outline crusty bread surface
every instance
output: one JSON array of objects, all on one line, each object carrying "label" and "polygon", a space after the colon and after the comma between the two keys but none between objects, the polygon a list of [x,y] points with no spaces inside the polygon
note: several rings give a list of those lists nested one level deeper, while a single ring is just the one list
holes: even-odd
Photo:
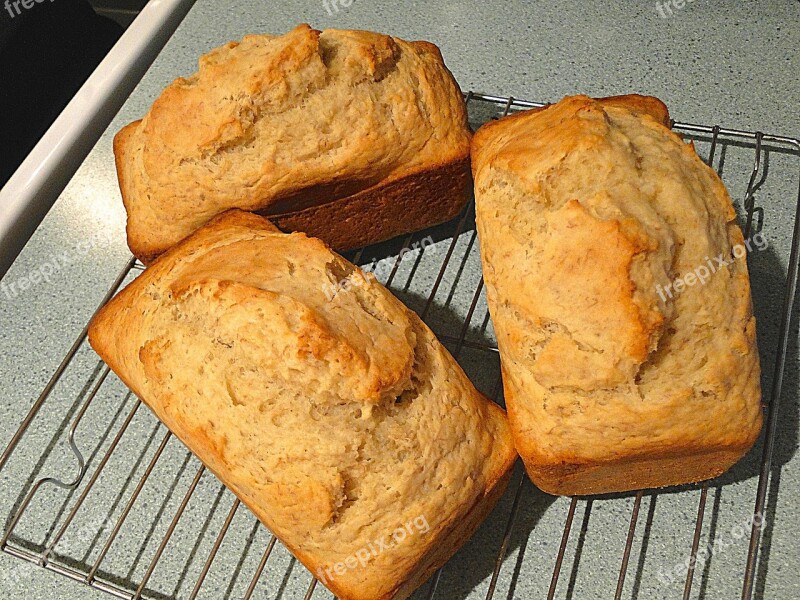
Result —
[{"label": "crusty bread surface", "polygon": [[465,542],[503,494],[516,454],[503,410],[480,394],[424,323],[372,277],[334,253],[320,241],[299,233],[285,234],[257,215],[234,210],[219,216],[157,260],[98,313],[89,328],[89,342],[113,370],[330,590],[344,600],[384,600],[406,598]]},{"label": "crusty bread surface", "polygon": [[754,444],[762,425],[759,365],[744,242],[729,195],[716,173],[697,156],[693,147],[670,130],[667,109],[657,98],[630,95],[600,100],[577,95],[540,110],[524,112],[489,123],[477,131],[471,146],[478,230],[489,305],[499,344],[506,401],[516,446],[534,483],[554,494],[597,494],[694,482],[717,476],[733,465]]},{"label": "crusty bread surface", "polygon": [[178,78],[163,91],[144,118],[123,128],[115,137],[114,146],[119,185],[128,216],[127,239],[132,252],[146,264],[224,210],[238,208],[266,215],[283,228],[304,230],[339,250],[361,246],[442,222],[456,215],[467,201],[470,184],[469,152],[470,134],[462,95],[435,45],[425,42],[410,42],[377,33],[345,30],[317,31],[303,24],[282,36],[252,35],[215,49],[200,58],[198,72],[187,78]]}]

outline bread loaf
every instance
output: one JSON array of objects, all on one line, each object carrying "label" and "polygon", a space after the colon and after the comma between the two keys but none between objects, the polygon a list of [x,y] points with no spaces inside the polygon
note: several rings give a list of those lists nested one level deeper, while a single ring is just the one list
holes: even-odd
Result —
[{"label": "bread loaf", "polygon": [[168,85],[144,118],[121,129],[113,142],[119,182],[128,217],[128,243],[134,255],[147,263],[223,211],[234,207],[266,215],[282,229],[299,230],[320,238],[339,250],[358,247],[443,222],[457,215],[467,200],[470,183],[469,154],[470,135],[463,98],[437,47],[427,42],[408,42],[378,33],[338,30],[317,31],[303,24],[283,36],[250,35],[209,52],[200,59],[199,72]]},{"label": "bread loaf", "polygon": [[422,321],[373,278],[329,250],[321,241],[299,234],[281,234],[262,217],[231,210],[210,223],[164,255],[103,308],[89,326],[89,342],[112,369],[326,586],[343,600],[405,599],[465,542],[503,493],[516,456],[504,412],[474,388],[461,369]]},{"label": "bread loaf", "polygon": [[489,306],[498,338],[507,407],[516,445],[535,484],[554,494],[593,494],[681,484],[715,477],[735,463],[753,444],[761,429],[760,376],[744,242],[729,195],[716,173],[699,159],[692,146],[670,131],[667,109],[657,98],[630,96],[597,100],[577,95],[541,110],[524,112],[487,124],[476,133],[472,148],[479,238]]}]

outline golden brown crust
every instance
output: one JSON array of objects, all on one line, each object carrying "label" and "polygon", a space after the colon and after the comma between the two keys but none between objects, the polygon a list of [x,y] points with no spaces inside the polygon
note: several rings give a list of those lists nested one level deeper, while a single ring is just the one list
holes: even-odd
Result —
[{"label": "golden brown crust", "polygon": [[[593,99],[583,96],[575,96],[570,98],[591,100],[602,106],[611,107],[620,107],[640,116],[646,115],[666,127],[670,127],[671,122],[667,106],[658,98],[636,94],[629,94]],[[483,125],[472,139],[471,154],[480,154],[483,150],[483,146],[486,141],[491,140],[497,129],[507,129],[509,125],[519,120],[524,122],[533,114],[538,114],[554,106],[552,103],[542,107],[537,107],[522,111],[513,113],[500,119],[490,121]]]},{"label": "golden brown crust", "polygon": [[[251,36],[216,49],[201,58],[199,72],[188,78],[180,78],[165,89],[142,121],[127,126],[116,138],[114,146],[121,191],[128,215],[128,242],[133,253],[146,263],[228,208],[239,208],[263,214],[298,214],[283,219],[284,225],[308,224],[315,234],[341,250],[337,240],[358,240],[354,245],[371,243],[442,221],[462,208],[468,197],[468,163],[470,134],[462,94],[435,46],[424,42],[409,42],[371,32],[338,30],[317,31],[304,24],[282,36]],[[391,194],[391,213],[405,215],[386,229],[370,227],[370,236],[358,233],[350,223],[366,219],[350,209],[371,199],[385,205],[382,194]],[[391,221],[375,208],[368,209],[383,224]],[[434,197],[441,212],[433,215],[428,204]],[[445,173],[454,181],[444,182]]]},{"label": "golden brown crust", "polygon": [[603,107],[619,107],[633,114],[641,117],[647,115],[662,125],[667,128],[671,126],[669,112],[667,106],[659,99],[655,97],[636,94],[629,94],[596,99]]},{"label": "golden brown crust", "polygon": [[[282,234],[264,218],[240,211],[228,211],[164,254],[99,312],[89,327],[89,342],[111,368],[200,459],[249,507],[318,578],[343,600],[403,599],[457,549],[501,495],[516,456],[504,412],[474,389],[463,372],[420,319],[377,282],[328,249],[321,241],[299,234]],[[367,553],[358,567],[335,568],[420,517],[426,524],[384,551]]]},{"label": "golden brown crust", "polygon": [[595,495],[617,492],[666,487],[703,481],[719,476],[740,460],[753,444],[737,448],[688,450],[685,454],[661,455],[652,457],[634,456],[607,462],[569,463],[555,464],[529,457],[523,460],[530,477],[542,491],[555,495]]},{"label": "golden brown crust", "polygon": [[[701,161],[692,148],[667,128],[669,117],[665,106],[655,98],[631,96],[597,100],[575,95],[542,110],[519,113],[482,127],[473,138],[472,164],[476,190],[477,221],[489,303],[498,336],[507,406],[516,446],[534,482],[550,493],[591,494],[688,483],[720,474],[742,456],[756,440],[761,427],[759,366],[746,263],[741,254],[711,271],[711,257],[731,257],[733,248],[743,242],[731,201],[716,173]],[[679,290],[672,285],[689,274],[694,278]]]},{"label": "golden brown crust", "polygon": [[744,432],[739,443],[716,448],[705,447],[699,444],[674,444],[663,450],[646,452],[631,451],[618,458],[592,461],[582,457],[575,457],[565,453],[556,460],[539,452],[537,443],[518,425],[520,418],[514,411],[519,401],[513,398],[514,391],[506,386],[506,403],[515,438],[515,444],[531,480],[544,492],[555,495],[593,495],[653,488],[659,488],[704,481],[719,476],[739,461],[749,450],[758,438],[760,425]]},{"label": "golden brown crust", "polygon": [[[125,126],[114,136],[113,143],[113,150],[115,158],[115,166],[124,207],[128,212],[129,208],[128,194],[125,191],[130,185],[124,164],[125,149],[130,143],[131,138],[139,126],[142,120],[137,120]],[[136,257],[142,260],[147,259],[146,265],[156,257],[151,250],[142,249],[141,256]],[[129,240],[131,235],[130,228],[130,220],[127,221],[126,228],[126,232]]]}]

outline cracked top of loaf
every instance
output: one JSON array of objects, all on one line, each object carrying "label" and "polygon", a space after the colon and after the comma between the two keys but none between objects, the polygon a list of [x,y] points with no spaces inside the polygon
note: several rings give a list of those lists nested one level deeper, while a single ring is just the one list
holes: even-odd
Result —
[{"label": "cracked top of loaf", "polygon": [[116,136],[114,146],[121,192],[128,215],[128,242],[134,254],[148,262],[218,214],[232,208],[269,213],[302,209],[309,199],[296,200],[305,189],[326,190],[314,203],[349,195],[374,185],[444,165],[468,157],[470,137],[462,95],[435,45],[427,42],[410,42],[377,33],[345,30],[318,31],[305,24],[283,35],[251,35],[218,48],[201,57],[198,72],[187,78],[178,78],[164,90],[145,117],[125,127]]},{"label": "cracked top of loaf", "polygon": [[[459,366],[418,317],[375,280],[316,240],[300,233],[282,234],[263,218],[240,211],[229,210],[160,258],[98,313],[90,326],[89,341],[112,369],[147,405],[318,577],[322,568],[328,586],[342,598],[388,598],[429,552],[439,552],[444,539],[509,470],[516,456],[504,412],[475,389]],[[422,518],[429,530],[409,532],[406,539],[342,574],[330,568]]]},{"label": "cracked top of loaf", "polygon": [[[744,242],[730,198],[718,175],[698,157],[692,146],[670,130],[666,107],[656,98],[631,95],[601,100],[575,95],[539,111],[527,111],[484,125],[474,136],[472,159],[476,190],[477,219],[488,297],[503,362],[506,399],[518,450],[540,464],[589,464],[639,455],[682,454],[710,448],[749,448],[761,426],[759,366],[746,260],[733,249]],[[701,267],[710,271],[701,283],[696,275]],[[677,284],[691,273],[693,285]]]}]

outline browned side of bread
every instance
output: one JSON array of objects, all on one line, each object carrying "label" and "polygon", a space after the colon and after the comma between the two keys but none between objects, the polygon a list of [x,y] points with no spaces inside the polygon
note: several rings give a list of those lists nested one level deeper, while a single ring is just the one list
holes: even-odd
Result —
[{"label": "browned side of bread", "polygon": [[123,128],[115,138],[114,147],[120,189],[128,216],[128,242],[132,252],[146,264],[224,210],[239,208],[276,218],[282,228],[309,232],[340,250],[372,243],[448,220],[464,206],[470,194],[469,145],[471,135],[462,94],[435,45],[425,42],[411,42],[371,32],[339,30],[318,31],[304,24],[281,36],[251,35],[216,49],[200,58],[200,71],[188,78],[179,78],[164,90],[144,118]]},{"label": "browned side of bread", "polygon": [[[657,99],[633,95],[598,100],[583,96],[569,97],[544,109],[515,114],[482,127],[474,136],[472,150],[477,222],[488,301],[498,339],[507,407],[515,444],[533,481],[546,492],[571,495],[607,493],[695,482],[720,475],[746,453],[759,435],[762,423],[759,364],[746,261],[742,234],[729,196],[718,176],[670,129],[667,108]],[[713,270],[706,266],[718,255],[727,261]],[[700,283],[699,268],[709,271]]]},{"label": "browned side of bread", "polygon": [[[113,150],[115,161],[115,167],[123,204],[128,215],[133,211],[133,194],[126,191],[133,188],[132,176],[126,167],[124,160],[128,155],[128,149],[132,143],[132,139],[138,130],[142,121],[137,120],[125,126],[116,133],[113,140]],[[129,248],[134,256],[146,265],[151,263],[162,253],[143,247],[131,241],[139,235],[134,229],[129,216],[126,222],[126,236]]]},{"label": "browned side of bread", "polygon": [[506,387],[505,391],[509,417],[514,426],[516,446],[522,457],[527,472],[531,479],[541,490],[554,495],[594,495],[671,486],[708,480],[723,474],[749,450],[756,439],[745,439],[740,443],[726,447],[704,449],[695,445],[675,446],[665,451],[661,450],[647,454],[632,452],[623,457],[606,460],[588,460],[582,456],[571,456],[565,453],[559,461],[539,452],[535,441],[527,437],[519,423],[526,416],[515,413],[515,407],[520,403],[512,397],[514,391]]},{"label": "browned side of bread", "polygon": [[[426,325],[376,280],[305,234],[282,234],[265,219],[239,210],[221,215],[160,257],[97,314],[88,331],[91,345],[121,379],[286,546],[324,584],[342,600],[399,600],[407,597],[471,535],[505,490],[516,455],[504,410],[479,393]],[[421,520],[426,524],[391,542],[390,534]],[[379,538],[391,544],[377,553]],[[365,559],[347,567],[356,555]]]},{"label": "browned side of bread", "polygon": [[[300,231],[321,239],[335,249],[344,250],[362,247],[383,239],[388,239],[447,221],[458,215],[463,208],[467,192],[471,186],[469,156],[388,182],[378,184],[367,189],[334,201],[293,212],[274,214],[268,211],[262,213],[283,231]],[[325,197],[324,193],[318,193],[312,190],[307,192],[309,197]]]}]

